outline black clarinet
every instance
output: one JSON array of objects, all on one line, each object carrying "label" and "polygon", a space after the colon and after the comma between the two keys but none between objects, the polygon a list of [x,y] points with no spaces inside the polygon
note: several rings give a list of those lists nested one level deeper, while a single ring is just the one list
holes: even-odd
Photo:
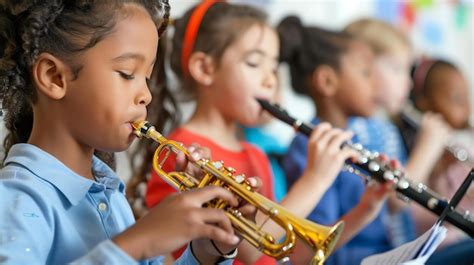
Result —
[{"label": "black clarinet", "polygon": [[[346,169],[363,177],[369,182],[372,178],[381,183],[391,181],[395,183],[396,191],[406,200],[410,200],[414,201],[438,216],[441,216],[448,205],[448,201],[437,196],[423,184],[414,184],[407,179],[402,171],[393,168],[387,163],[381,160],[378,153],[369,151],[363,148],[361,144],[344,143],[341,148],[350,148],[357,151],[360,155],[358,160],[347,165]],[[311,134],[313,130],[313,126],[290,116],[287,111],[277,105],[264,100],[258,99],[260,106],[278,119],[293,127],[297,131],[307,136]],[[444,220],[454,225],[469,235],[471,238],[474,237],[474,219],[467,210],[465,214],[454,211],[455,204],[450,206],[453,208],[443,215]],[[474,174],[472,170],[469,176],[471,183]],[[361,169],[364,173],[362,175]]]}]

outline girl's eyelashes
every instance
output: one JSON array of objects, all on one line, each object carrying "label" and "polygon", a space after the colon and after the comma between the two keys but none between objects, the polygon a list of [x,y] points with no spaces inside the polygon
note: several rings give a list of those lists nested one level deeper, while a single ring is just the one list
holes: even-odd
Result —
[{"label": "girl's eyelashes", "polygon": [[136,77],[132,74],[128,74],[124,72],[120,71],[117,71],[121,77],[127,80],[132,80]]},{"label": "girl's eyelashes", "polygon": [[255,68],[259,66],[259,64],[254,62],[246,61],[245,63],[249,66],[253,68]]}]

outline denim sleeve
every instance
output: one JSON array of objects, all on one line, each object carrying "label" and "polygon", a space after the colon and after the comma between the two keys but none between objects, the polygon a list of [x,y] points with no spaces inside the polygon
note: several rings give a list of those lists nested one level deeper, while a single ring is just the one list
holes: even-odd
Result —
[{"label": "denim sleeve", "polygon": [[306,167],[307,159],[307,137],[303,135],[298,134],[293,140],[288,150],[288,152],[285,156],[282,163],[286,176],[288,187],[291,187],[302,174]]}]

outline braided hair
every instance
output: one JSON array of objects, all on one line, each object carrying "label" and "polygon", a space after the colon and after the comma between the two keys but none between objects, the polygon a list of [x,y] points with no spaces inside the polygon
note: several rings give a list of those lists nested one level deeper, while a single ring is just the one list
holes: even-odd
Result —
[{"label": "braided hair", "polygon": [[[163,33],[168,23],[170,7],[167,0],[28,0],[20,0],[16,1],[0,1],[0,97],[5,123],[8,133],[4,141],[5,155],[15,143],[26,143],[32,131],[33,118],[32,105],[38,100],[32,77],[32,68],[39,54],[43,52],[48,52],[68,63],[72,70],[73,77],[77,77],[82,66],[74,61],[74,56],[94,46],[113,31],[117,18],[117,11],[125,4],[131,3],[144,7],[157,25],[159,35]],[[97,151],[96,155],[114,168],[113,154]]]}]

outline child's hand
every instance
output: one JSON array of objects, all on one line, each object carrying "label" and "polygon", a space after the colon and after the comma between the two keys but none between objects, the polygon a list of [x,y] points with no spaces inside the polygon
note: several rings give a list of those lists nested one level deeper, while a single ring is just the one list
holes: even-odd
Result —
[{"label": "child's hand", "polygon": [[[213,262],[203,262],[207,259],[199,255],[198,253],[202,253],[204,252],[208,254],[215,255],[226,254],[231,252],[237,248],[240,243],[240,241],[236,243],[230,244],[229,243],[215,240],[212,242],[208,239],[198,239],[195,245],[193,240],[193,251],[197,256],[198,259],[202,264],[211,263]],[[238,209],[242,216],[248,220],[255,222],[256,215],[257,211],[256,207],[246,202],[241,200],[239,204]],[[252,191],[256,192],[261,189],[262,184],[261,179],[257,177],[252,177],[247,179],[252,188]]]},{"label": "child's hand", "polygon": [[204,173],[196,166],[189,162],[195,162],[203,158],[207,159],[211,159],[211,152],[209,148],[203,147],[196,143],[192,143],[187,149],[189,153],[190,157],[185,156],[184,153],[180,152],[177,154],[176,161],[176,171],[184,171],[189,174],[198,178]]},{"label": "child's hand", "polygon": [[209,238],[213,240],[231,245],[237,244],[240,239],[234,235],[233,229],[229,219],[221,209],[202,208],[203,204],[217,198],[228,201],[232,206],[236,207],[238,203],[237,199],[228,191],[223,188],[214,186],[207,187],[171,195],[151,210],[146,216],[141,219],[134,225],[121,234],[114,238],[115,243],[137,260],[140,260],[171,252],[186,244],[194,239],[201,238]]},{"label": "child's hand", "polygon": [[440,114],[430,113],[432,112],[427,112],[423,117],[421,125],[420,130],[417,136],[420,143],[423,143],[424,149],[425,147],[425,152],[437,154],[436,158],[439,157],[444,149],[452,131],[451,127],[449,125],[443,118]]},{"label": "child's hand", "polygon": [[359,155],[356,151],[346,148],[341,149],[342,144],[352,138],[353,133],[349,131],[344,131],[340,129],[334,128],[328,123],[322,123],[315,127],[308,141],[307,166],[305,170],[304,176],[317,176],[320,185],[330,186],[338,174],[340,172],[345,160],[349,158],[355,158]]},{"label": "child's hand", "polygon": [[[387,198],[389,199],[389,207],[392,212],[396,212],[400,209],[405,208],[405,203],[396,196],[395,187],[395,183],[392,181],[388,181],[382,184],[374,180],[370,180],[367,184],[367,188],[364,194],[361,199],[361,203],[365,206],[365,209],[369,212],[373,214],[373,218],[380,210],[380,209]],[[392,169],[397,170],[404,171],[401,164],[398,160],[394,159],[390,160],[385,154],[381,154],[379,158],[382,163],[387,163]]]},{"label": "child's hand", "polygon": [[390,181],[383,183],[384,184],[374,181],[369,181],[366,186],[366,189],[364,193],[361,198],[360,203],[365,209],[367,214],[372,216],[369,218],[371,219],[376,216],[385,202],[389,195],[394,194],[394,188],[393,190],[394,183]]}]

